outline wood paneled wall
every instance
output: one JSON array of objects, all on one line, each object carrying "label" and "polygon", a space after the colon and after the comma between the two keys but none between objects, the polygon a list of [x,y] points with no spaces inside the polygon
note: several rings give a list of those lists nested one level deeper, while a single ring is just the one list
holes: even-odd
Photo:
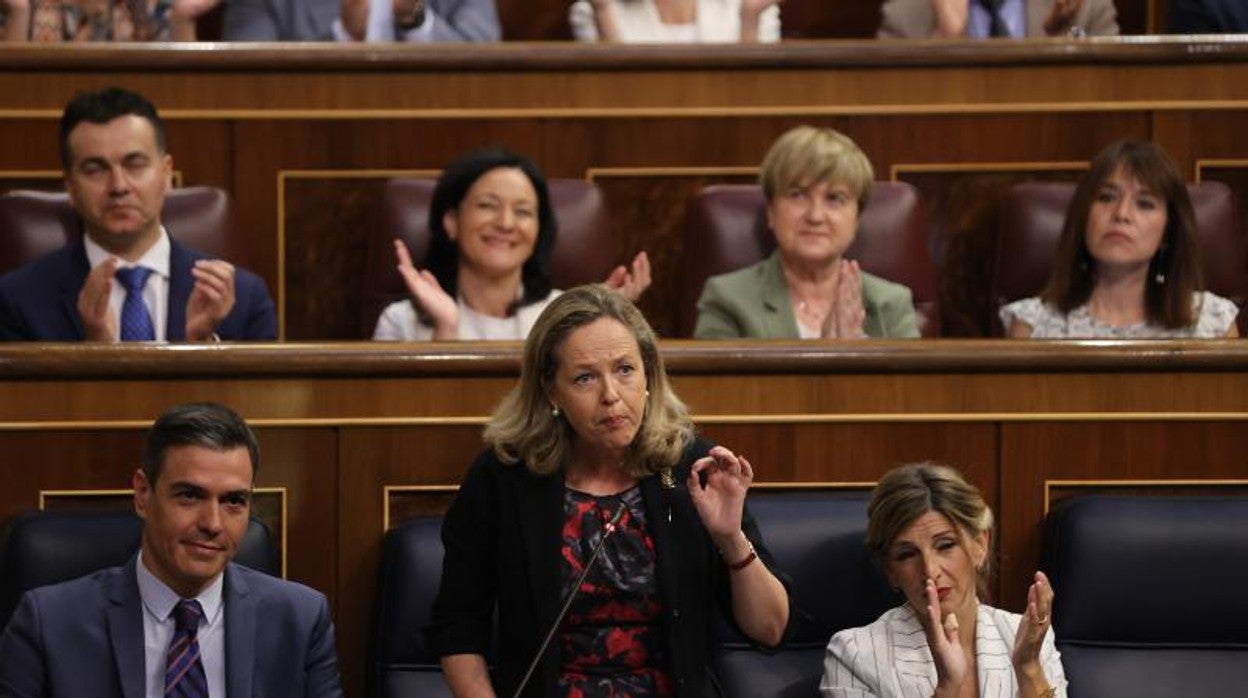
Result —
[{"label": "wood paneled wall", "polygon": [[[925,342],[866,342],[819,348],[803,343],[666,343],[663,351],[676,387],[705,435],[752,457],[760,487],[798,483],[813,487],[869,482],[898,464],[930,458],[957,466],[980,486],[998,514],[999,575],[994,594],[1007,608],[1021,606],[1029,573],[1038,562],[1040,524],[1048,502],[1091,491],[1242,493],[1248,486],[1248,345],[1232,341],[1177,343],[1121,342],[1098,343],[941,340]],[[0,346],[0,520],[36,506],[81,506],[85,499],[123,505],[144,429],[161,410],[180,401],[215,400],[235,406],[257,428],[264,459],[258,479],[266,516],[283,535],[287,575],[327,593],[333,607],[348,695],[361,695],[380,544],[385,527],[415,514],[441,511],[480,444],[480,426],[517,375],[518,345],[505,343],[404,345],[357,343],[164,348],[56,345]]]},{"label": "wood paneled wall", "polygon": [[681,237],[686,198],[706,183],[747,179],[770,143],[783,130],[804,122],[836,127],[853,137],[871,157],[879,179],[912,181],[926,196],[936,231],[931,247],[943,267],[945,333],[976,337],[988,330],[987,273],[994,258],[997,193],[1010,182],[1027,178],[1073,178],[1096,151],[1115,138],[1153,138],[1163,145],[1190,177],[1224,179],[1248,202],[1248,142],[1239,137],[1248,108],[1248,42],[1214,38],[1192,44],[1168,39],[1011,42],[792,42],[781,46],[607,47],[565,45],[311,47],[199,49],[178,46],[0,47],[0,119],[6,138],[0,149],[0,189],[59,186],[55,123],[63,103],[77,90],[117,83],[142,91],[159,104],[169,122],[170,148],[183,183],[223,187],[234,194],[243,243],[236,261],[262,274],[279,303],[285,339],[349,339],[359,337],[362,261],[378,187],[387,176],[428,175],[467,149],[499,143],[534,157],[552,177],[587,178],[601,185],[611,209],[619,260],[648,249],[655,261],[656,285],[642,302],[649,319],[666,335],[674,329],[675,288],[684,254]]}]

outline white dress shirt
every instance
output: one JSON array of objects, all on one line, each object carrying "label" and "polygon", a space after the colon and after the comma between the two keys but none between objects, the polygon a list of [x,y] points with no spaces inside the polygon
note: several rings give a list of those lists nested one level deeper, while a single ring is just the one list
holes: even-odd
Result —
[{"label": "white dress shirt", "polygon": [[[364,42],[431,42],[436,18],[427,7],[421,24],[400,34],[394,20],[393,0],[370,0],[370,4]],[[336,41],[343,42],[354,40],[346,30],[340,17],[333,22],[332,29]]]},{"label": "white dress shirt", "polygon": [[[167,233],[162,226],[157,240],[136,263],[121,261],[117,269],[143,266],[153,270],[146,280],[143,293],[143,299],[149,311],[154,331],[154,339],[159,342],[166,341],[167,318],[170,280],[170,241]],[[83,236],[83,242],[90,268],[94,268],[114,256],[87,236]],[[111,288],[109,301],[110,313],[118,319],[117,326],[120,331],[120,314],[127,292],[125,287],[115,278]]]},{"label": "white dress shirt", "polygon": [[[140,553],[136,562],[138,586],[143,608],[143,618],[145,653],[145,694],[147,698],[164,698],[164,684],[168,649],[175,633],[175,621],[170,615],[181,598],[147,569]],[[223,574],[219,574],[215,580],[194,599],[200,603],[205,615],[200,620],[197,637],[210,698],[226,698],[224,637]]]}]

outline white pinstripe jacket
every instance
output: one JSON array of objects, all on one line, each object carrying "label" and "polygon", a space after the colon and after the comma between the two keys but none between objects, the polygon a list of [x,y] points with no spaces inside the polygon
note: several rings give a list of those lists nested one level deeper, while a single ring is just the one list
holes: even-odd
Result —
[{"label": "white pinstripe jacket", "polygon": [[[937,679],[936,670],[919,618],[907,604],[886,612],[871,625],[842,631],[833,636],[827,648],[820,690],[822,696],[840,698],[930,698],[935,690]],[[985,605],[979,604],[977,618],[976,657],[980,698],[1013,698],[1019,694],[1009,653],[1022,616]],[[1066,694],[1066,681],[1050,627],[1041,649],[1041,663],[1049,683],[1057,689],[1056,696],[1064,698]]]}]

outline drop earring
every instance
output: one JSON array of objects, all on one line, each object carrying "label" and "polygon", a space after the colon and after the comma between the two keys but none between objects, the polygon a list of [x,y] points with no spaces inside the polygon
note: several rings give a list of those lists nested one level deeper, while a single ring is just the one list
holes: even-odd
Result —
[{"label": "drop earring", "polygon": [[557,418],[560,416],[561,412],[560,408],[556,405],[553,405],[551,411],[552,417]]}]

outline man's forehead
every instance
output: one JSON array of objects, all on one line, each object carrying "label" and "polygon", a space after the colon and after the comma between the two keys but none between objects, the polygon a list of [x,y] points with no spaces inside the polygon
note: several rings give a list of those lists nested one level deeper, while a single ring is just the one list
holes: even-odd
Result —
[{"label": "man's forehead", "polygon": [[80,122],[69,133],[68,142],[76,160],[92,157],[123,158],[135,154],[155,155],[158,151],[155,130],[150,121],[138,115],[123,115],[105,123],[97,123],[86,121]]}]

